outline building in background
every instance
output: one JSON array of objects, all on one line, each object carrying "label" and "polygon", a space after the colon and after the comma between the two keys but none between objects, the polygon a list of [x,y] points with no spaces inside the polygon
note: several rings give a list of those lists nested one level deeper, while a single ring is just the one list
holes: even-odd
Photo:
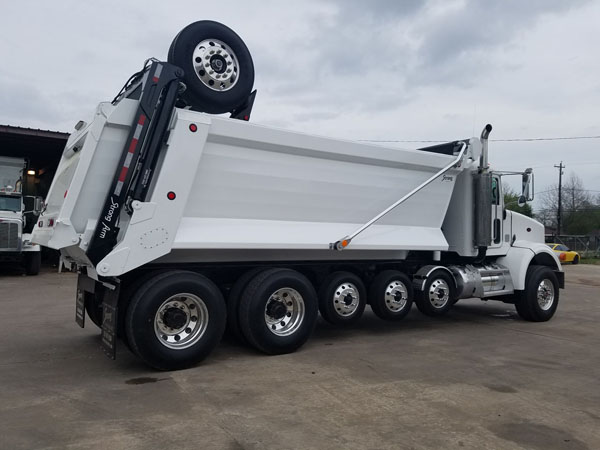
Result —
[{"label": "building in background", "polygon": [[[16,160],[26,161],[22,179],[18,181],[20,190],[24,196],[39,196],[45,199],[48,192],[69,135],[66,133],[5,125],[0,125],[0,161],[3,156],[5,161],[10,161],[10,157]],[[43,248],[43,259],[50,263],[58,264],[58,252]],[[29,220],[28,228],[22,232],[30,232],[35,221]],[[25,210],[32,209],[32,205],[28,205],[26,201]],[[17,188],[16,182],[12,187]]]},{"label": "building in background", "polygon": [[24,158],[27,164],[26,176],[23,181],[22,190],[24,195],[36,195],[45,198],[48,191],[68,137],[68,133],[4,125],[0,125],[0,156]]}]

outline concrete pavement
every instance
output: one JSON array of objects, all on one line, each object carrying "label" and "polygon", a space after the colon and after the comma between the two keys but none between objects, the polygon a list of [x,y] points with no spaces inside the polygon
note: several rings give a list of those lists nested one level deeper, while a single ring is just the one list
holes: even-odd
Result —
[{"label": "concrete pavement", "polygon": [[121,345],[116,362],[108,360],[100,349],[99,330],[88,320],[84,331],[74,323],[75,274],[46,272],[34,278],[16,274],[0,274],[0,449],[361,449],[434,448],[511,449],[594,449],[600,447],[600,266],[566,266],[567,289],[563,291],[557,315],[548,323],[528,323],[519,319],[511,305],[471,300],[459,302],[446,318],[434,319],[420,315],[416,308],[400,323],[384,323],[368,311],[358,325],[343,330],[320,321],[312,339],[296,354],[268,357],[225,339],[209,359],[194,369],[176,372],[156,372],[147,368]]}]

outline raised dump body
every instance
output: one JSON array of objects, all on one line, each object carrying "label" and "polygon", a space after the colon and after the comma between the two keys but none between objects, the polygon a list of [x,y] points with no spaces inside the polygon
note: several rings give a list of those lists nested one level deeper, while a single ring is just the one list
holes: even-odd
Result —
[{"label": "raised dump body", "polygon": [[[346,250],[348,256],[330,250],[330,244],[351,233],[454,161],[465,144],[456,144],[456,154],[449,155],[425,151],[390,148],[289,132],[237,120],[214,117],[206,114],[177,109],[173,113],[168,141],[164,144],[147,201],[132,203],[132,216],[122,209],[116,246],[99,265],[102,275],[118,275],[164,256],[170,261],[217,261],[246,259],[263,260],[299,259],[306,260],[333,259],[384,259],[405,257],[408,250],[448,250],[448,244],[441,229],[458,172],[476,169],[480,142],[474,138],[460,160],[460,167],[451,168],[359,235]],[[92,122],[70,137],[48,196],[47,207],[36,233],[36,240],[46,246],[62,250],[77,263],[90,264],[85,255],[95,228],[116,220],[109,215],[99,217],[121,154],[126,145],[138,103],[126,98],[115,106],[107,103],[100,105]],[[248,257],[247,250],[258,250]]]}]

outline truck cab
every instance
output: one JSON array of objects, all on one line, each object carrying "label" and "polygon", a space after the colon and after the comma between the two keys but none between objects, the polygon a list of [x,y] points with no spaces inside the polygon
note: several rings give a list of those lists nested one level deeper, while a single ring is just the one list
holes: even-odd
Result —
[{"label": "truck cab", "polygon": [[[40,246],[31,242],[31,234],[25,230],[32,229],[36,218],[41,212],[42,201],[40,197],[24,196],[22,192],[22,186],[23,174],[26,167],[26,160],[19,158],[0,157],[0,262],[11,264],[18,264],[23,265],[28,275],[37,275],[40,269],[41,259]],[[26,201],[30,206],[31,210],[26,210]]]}]

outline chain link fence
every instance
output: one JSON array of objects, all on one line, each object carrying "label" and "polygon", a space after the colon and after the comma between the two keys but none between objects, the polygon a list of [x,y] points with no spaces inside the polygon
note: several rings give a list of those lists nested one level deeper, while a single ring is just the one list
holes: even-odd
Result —
[{"label": "chain link fence", "polygon": [[596,258],[600,257],[600,235],[546,235],[546,243],[556,243],[565,245],[571,250],[578,252],[582,258]]}]

